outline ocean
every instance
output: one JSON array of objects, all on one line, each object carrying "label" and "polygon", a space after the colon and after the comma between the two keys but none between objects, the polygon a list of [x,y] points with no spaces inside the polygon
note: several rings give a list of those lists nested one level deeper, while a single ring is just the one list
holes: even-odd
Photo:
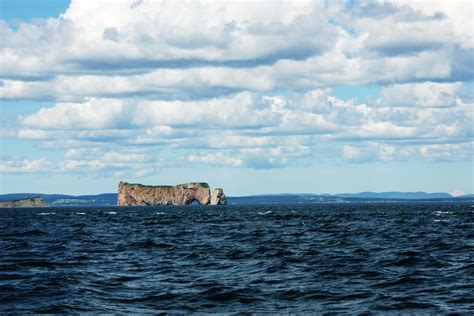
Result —
[{"label": "ocean", "polygon": [[209,206],[109,207],[60,207],[0,210],[0,313],[226,313],[372,313],[404,312],[409,313],[474,313],[474,208],[470,203],[460,204],[393,204],[349,204]]}]

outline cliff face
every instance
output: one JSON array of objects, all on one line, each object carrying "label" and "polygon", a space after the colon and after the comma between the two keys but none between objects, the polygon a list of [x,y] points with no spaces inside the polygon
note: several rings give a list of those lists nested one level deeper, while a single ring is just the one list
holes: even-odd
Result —
[{"label": "cliff face", "polygon": [[224,193],[222,188],[217,188],[213,190],[211,194],[210,204],[213,205],[222,205],[227,204],[227,198]]},{"label": "cliff face", "polygon": [[124,182],[120,182],[118,190],[118,206],[134,206],[157,205],[187,205],[195,201],[202,205],[206,205],[210,203],[210,191],[208,183],[190,183],[173,186],[147,186],[139,184],[131,184]]},{"label": "cliff face", "polygon": [[23,199],[10,201],[6,201],[0,202],[0,208],[24,207],[44,207],[48,206],[44,201],[42,197],[32,197],[34,198]]}]

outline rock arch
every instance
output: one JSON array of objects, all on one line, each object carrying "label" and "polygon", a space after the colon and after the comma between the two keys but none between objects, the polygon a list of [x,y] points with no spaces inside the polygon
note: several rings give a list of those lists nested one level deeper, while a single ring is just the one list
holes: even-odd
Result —
[{"label": "rock arch", "polygon": [[189,183],[172,186],[150,186],[138,184],[132,184],[120,181],[118,191],[118,206],[153,205],[187,205],[196,200],[201,205],[206,205],[210,203],[210,189],[208,183]]}]

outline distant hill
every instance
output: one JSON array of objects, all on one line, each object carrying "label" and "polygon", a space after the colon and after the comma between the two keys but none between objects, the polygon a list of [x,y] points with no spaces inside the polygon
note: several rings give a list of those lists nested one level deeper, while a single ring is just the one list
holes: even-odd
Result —
[{"label": "distant hill", "polygon": [[415,192],[411,193],[397,192],[385,192],[381,193],[367,192],[362,193],[329,195],[301,194],[262,195],[235,197],[228,197],[229,204],[297,204],[320,203],[382,203],[405,202],[472,202],[474,198],[469,196],[453,197],[449,194],[445,193],[433,193]]},{"label": "distant hill", "polygon": [[232,197],[228,197],[228,203],[241,205],[246,204],[301,204],[324,203],[334,203],[341,202],[339,203],[349,201],[342,198],[330,196],[326,195],[324,196],[309,194],[279,194],[277,195],[260,195],[250,196]]},{"label": "distant hill", "polygon": [[351,194],[349,193],[335,194],[334,196],[340,197],[351,198],[367,198],[374,199],[372,198],[383,199],[400,199],[409,200],[432,199],[439,199],[452,198],[452,195],[445,193],[437,193],[415,192],[398,192],[367,192],[355,193]]},{"label": "distant hill", "polygon": [[[228,203],[236,205],[253,204],[303,204],[326,203],[374,203],[407,202],[473,202],[474,198],[474,194],[454,197],[447,193],[406,192],[362,192],[352,194],[346,193],[333,195],[325,194],[288,194],[260,195],[233,197],[228,197]],[[33,197],[42,197],[47,204],[51,206],[113,206],[117,205],[117,193],[109,193],[94,195],[78,195],[80,196],[57,194],[23,193],[0,195],[0,201],[7,201],[32,198]]]},{"label": "distant hill", "polygon": [[0,201],[8,201],[13,200],[26,199],[34,197],[42,197],[47,204],[51,206],[97,206],[110,206],[117,205],[117,193],[109,193],[94,195],[82,195],[78,196],[58,194],[25,193],[16,193],[14,194],[8,194],[0,195]]},{"label": "distant hill", "polygon": [[468,198],[474,198],[474,194],[466,194],[468,195],[463,195],[455,197],[455,198],[459,199]]}]

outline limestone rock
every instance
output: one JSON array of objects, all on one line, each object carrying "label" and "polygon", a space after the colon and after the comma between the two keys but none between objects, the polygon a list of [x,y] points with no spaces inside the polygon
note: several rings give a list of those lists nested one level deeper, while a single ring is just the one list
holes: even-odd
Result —
[{"label": "limestone rock", "polygon": [[0,208],[22,207],[46,207],[48,206],[44,201],[42,197],[31,197],[33,198],[21,199],[17,200],[7,201],[0,202]]},{"label": "limestone rock", "polygon": [[162,205],[187,205],[195,201],[202,205],[206,205],[210,203],[210,191],[208,183],[189,183],[172,186],[149,186],[138,184],[131,184],[124,182],[120,182],[118,190],[118,206],[129,206]]},{"label": "limestone rock", "polygon": [[210,204],[213,205],[223,205],[227,204],[227,198],[224,193],[222,188],[217,188],[213,190],[211,194]]}]

